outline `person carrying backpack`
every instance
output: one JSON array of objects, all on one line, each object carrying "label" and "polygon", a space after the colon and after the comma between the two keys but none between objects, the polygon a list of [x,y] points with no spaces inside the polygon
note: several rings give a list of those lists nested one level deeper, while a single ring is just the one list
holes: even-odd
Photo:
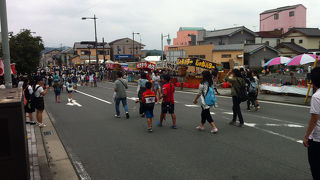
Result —
[{"label": "person carrying backpack", "polygon": [[[226,81],[231,83],[232,85],[231,93],[232,97],[233,107],[232,106],[233,112],[233,118],[231,122],[228,124],[232,125],[236,125],[236,120],[238,116],[240,123],[238,126],[238,127],[242,127],[244,126],[244,122],[241,111],[240,107],[240,103],[246,100],[247,100],[245,86],[245,82],[243,78],[242,77],[241,72],[237,69],[233,69],[233,70],[228,72],[225,78]],[[232,73],[232,77],[228,77],[231,75]]]},{"label": "person carrying backpack", "polygon": [[195,104],[197,104],[197,101],[200,97],[201,101],[201,106],[202,110],[201,115],[201,121],[200,126],[198,126],[195,128],[203,132],[205,122],[208,121],[212,127],[211,133],[217,133],[218,131],[218,129],[213,121],[212,117],[210,113],[210,108],[215,105],[216,99],[213,88],[213,84],[212,75],[209,71],[203,71],[202,74],[203,80],[200,85],[199,88],[198,93],[195,98],[193,102]]},{"label": "person carrying backpack", "polygon": [[250,107],[251,103],[255,108],[255,111],[259,110],[258,109],[256,104],[257,84],[254,78],[253,77],[251,72],[250,71],[247,75],[248,85],[248,95],[247,106],[247,110],[250,111]]}]

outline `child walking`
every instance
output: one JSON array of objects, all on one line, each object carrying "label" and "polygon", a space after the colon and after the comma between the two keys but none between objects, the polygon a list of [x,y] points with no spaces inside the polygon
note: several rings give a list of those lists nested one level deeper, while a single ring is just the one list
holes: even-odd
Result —
[{"label": "child walking", "polygon": [[[151,132],[153,131],[152,128],[152,119],[154,115],[153,114],[154,106],[157,101],[156,93],[150,89],[152,88],[152,82],[146,82],[145,88],[146,86],[146,91],[144,92],[142,96],[143,108],[146,115],[148,127],[147,131]],[[137,102],[140,102],[140,100],[137,100]]]}]

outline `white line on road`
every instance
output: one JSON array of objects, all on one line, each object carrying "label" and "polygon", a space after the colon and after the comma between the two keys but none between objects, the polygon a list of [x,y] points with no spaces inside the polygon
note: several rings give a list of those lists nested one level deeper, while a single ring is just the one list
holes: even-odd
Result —
[{"label": "white line on road", "polygon": [[135,101],[140,99],[139,98],[133,97],[127,97],[127,99]]},{"label": "white line on road", "polygon": [[191,105],[185,104],[186,107],[201,107],[198,105]]},{"label": "white line on road", "polygon": [[77,101],[73,99],[72,102],[69,102],[65,105],[74,106],[75,105],[79,107],[82,107],[82,105],[76,102]]},{"label": "white line on road", "polygon": [[264,125],[268,126],[277,127],[282,127],[280,126],[285,127],[291,127],[298,128],[302,128],[305,126],[293,124],[268,124],[270,123]]},{"label": "white line on road", "polygon": [[111,102],[104,100],[89,94],[82,92],[78,90],[75,91],[78,92],[89,97],[91,97],[98,100],[108,104],[113,104]]}]

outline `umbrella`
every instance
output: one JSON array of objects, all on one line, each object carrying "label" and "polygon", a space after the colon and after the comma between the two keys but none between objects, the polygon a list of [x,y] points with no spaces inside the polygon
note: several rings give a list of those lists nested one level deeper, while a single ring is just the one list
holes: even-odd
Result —
[{"label": "umbrella", "polygon": [[291,59],[287,57],[278,57],[274,58],[270,60],[266,63],[265,64],[264,66],[271,66],[275,65],[284,64],[288,63]]},{"label": "umbrella", "polygon": [[286,65],[286,66],[303,65],[309,63],[314,62],[316,58],[316,55],[310,54],[301,54],[303,55],[299,55],[291,59]]}]

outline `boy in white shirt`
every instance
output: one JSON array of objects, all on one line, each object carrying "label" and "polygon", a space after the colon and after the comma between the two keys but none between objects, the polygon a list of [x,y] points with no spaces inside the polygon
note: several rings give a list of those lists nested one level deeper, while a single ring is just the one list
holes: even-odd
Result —
[{"label": "boy in white shirt", "polygon": [[304,146],[308,148],[308,158],[312,175],[314,180],[319,180],[320,178],[320,67],[317,67],[311,71],[311,80],[313,84],[313,88],[317,90],[316,91],[313,95],[311,101],[311,106],[310,110],[311,116],[307,130],[303,142]]}]

